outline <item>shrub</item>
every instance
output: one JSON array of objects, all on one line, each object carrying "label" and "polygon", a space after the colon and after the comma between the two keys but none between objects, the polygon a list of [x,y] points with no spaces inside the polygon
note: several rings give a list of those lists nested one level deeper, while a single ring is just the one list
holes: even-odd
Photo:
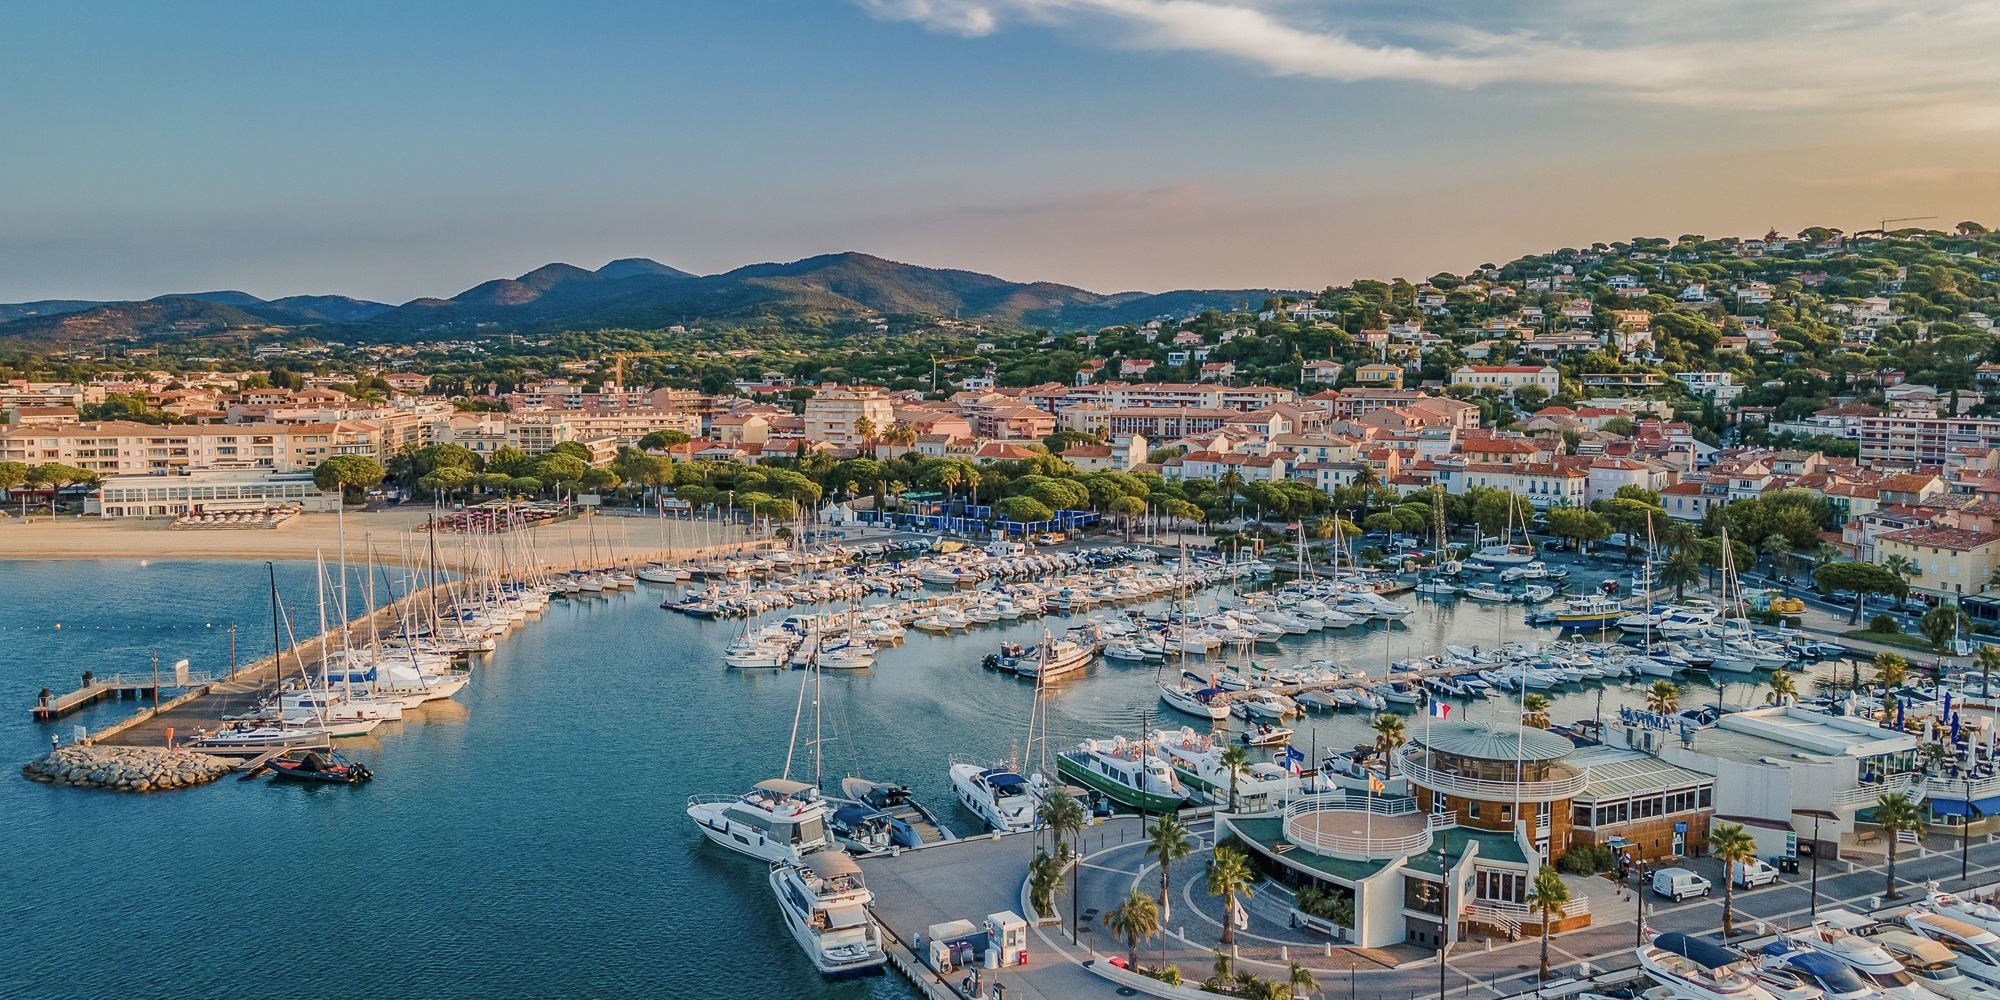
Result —
[{"label": "shrub", "polygon": [[1169,965],[1161,968],[1149,968],[1141,970],[1144,975],[1171,986],[1180,986],[1182,982],[1181,971],[1175,965]]},{"label": "shrub", "polygon": [[1609,846],[1595,845],[1577,845],[1572,847],[1559,858],[1557,865],[1559,871],[1575,875],[1590,875],[1615,869],[1617,862],[1617,855]]},{"label": "shrub", "polygon": [[1900,626],[1896,619],[1886,614],[1880,614],[1870,618],[1867,631],[1884,634],[1895,634],[1900,632]]}]

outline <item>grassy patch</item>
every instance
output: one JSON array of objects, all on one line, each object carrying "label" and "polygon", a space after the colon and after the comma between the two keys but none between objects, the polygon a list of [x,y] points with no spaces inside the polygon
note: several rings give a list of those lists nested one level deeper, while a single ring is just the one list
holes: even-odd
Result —
[{"label": "grassy patch", "polygon": [[1855,630],[1842,633],[1843,638],[1851,639],[1904,648],[1928,654],[1935,654],[1928,640],[1922,637],[1901,633],[1886,633],[1863,630]]}]

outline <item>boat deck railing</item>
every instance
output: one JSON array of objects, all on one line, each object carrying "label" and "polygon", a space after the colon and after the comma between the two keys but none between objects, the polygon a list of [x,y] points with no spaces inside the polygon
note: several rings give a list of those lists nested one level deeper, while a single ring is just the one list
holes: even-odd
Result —
[{"label": "boat deck railing", "polygon": [[1527,801],[1554,801],[1572,798],[1588,785],[1588,774],[1561,764],[1551,764],[1551,771],[1555,776],[1541,780],[1500,781],[1467,777],[1429,766],[1430,755],[1423,747],[1407,744],[1396,751],[1396,768],[1415,784],[1433,791],[1481,801],[1507,801],[1517,798]]}]

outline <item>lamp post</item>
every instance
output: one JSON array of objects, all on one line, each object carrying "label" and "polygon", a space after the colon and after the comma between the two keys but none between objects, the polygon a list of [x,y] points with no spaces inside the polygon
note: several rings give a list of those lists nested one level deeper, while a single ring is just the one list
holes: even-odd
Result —
[{"label": "lamp post", "polygon": [[1439,835],[1439,850],[1441,887],[1439,969],[1439,1000],[1446,1000],[1447,987],[1446,980],[1446,962],[1449,943],[1449,929],[1452,924],[1449,895],[1451,877],[1449,869],[1448,846],[1448,830],[1440,830]]},{"label": "lamp post", "polygon": [[1967,772],[1960,772],[1964,786],[1964,797],[1965,813],[1961,820],[1961,883],[1967,882],[1969,873],[1969,829],[1973,816],[1974,809],[1970,800],[1970,786],[1971,774]]}]

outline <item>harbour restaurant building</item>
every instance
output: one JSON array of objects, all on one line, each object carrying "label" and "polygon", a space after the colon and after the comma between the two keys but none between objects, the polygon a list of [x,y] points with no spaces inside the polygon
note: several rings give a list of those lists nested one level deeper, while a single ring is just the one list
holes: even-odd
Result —
[{"label": "harbour restaurant building", "polygon": [[[1432,947],[1461,938],[1472,927],[1504,936],[1539,933],[1539,918],[1526,908],[1528,887],[1541,867],[1568,846],[1574,802],[1589,786],[1589,775],[1570,760],[1577,748],[1565,737],[1538,729],[1454,721],[1426,726],[1394,754],[1395,773],[1407,778],[1415,795],[1390,797],[1340,792],[1297,798],[1275,815],[1221,814],[1217,823],[1243,841],[1264,873],[1296,888],[1310,884],[1352,903],[1352,926],[1332,928],[1335,941],[1372,948],[1403,942]],[[1552,924],[1552,932],[1588,925],[1588,900],[1579,895]]]}]

